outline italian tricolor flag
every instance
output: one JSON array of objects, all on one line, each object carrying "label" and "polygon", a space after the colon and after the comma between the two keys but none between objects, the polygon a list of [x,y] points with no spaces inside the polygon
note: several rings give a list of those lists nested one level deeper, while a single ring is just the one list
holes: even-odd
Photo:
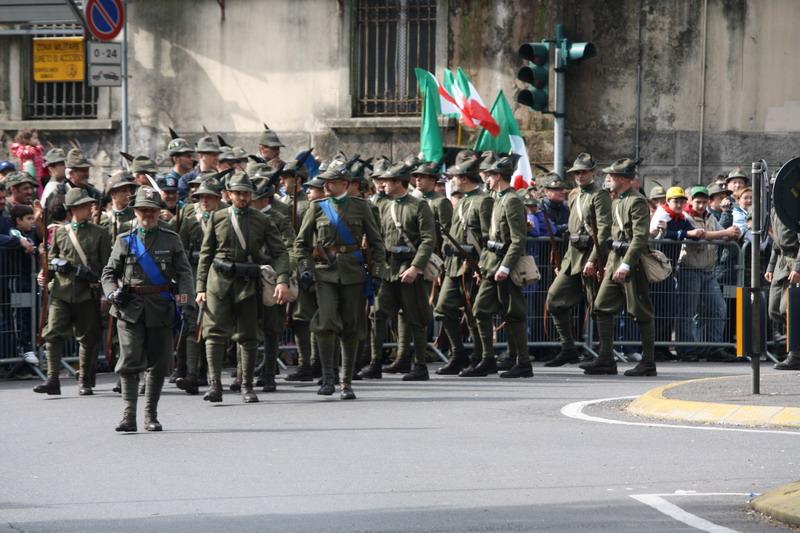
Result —
[{"label": "italian tricolor flag", "polygon": [[[495,137],[499,134],[500,128],[495,120],[490,113],[474,86],[468,78],[464,71],[459,67],[453,79],[451,86],[452,95],[461,113],[461,120],[464,125],[468,127],[483,127],[491,136]],[[445,80],[449,76],[445,72]]]},{"label": "italian tricolor flag", "polygon": [[515,189],[524,189],[533,183],[533,176],[526,148],[517,123],[510,106],[501,89],[494,102],[490,113],[498,129],[498,133],[493,136],[488,135],[492,132],[487,129],[481,132],[473,149],[479,152],[490,150],[502,153],[512,153],[520,156],[518,163],[512,178],[512,184]]},{"label": "italian tricolor flag", "polygon": [[434,75],[423,69],[415,68],[415,72],[423,99],[423,106],[420,133],[420,151],[426,161],[439,162],[444,154],[443,144],[437,116],[443,113],[443,109],[447,109],[447,112],[452,112],[450,106],[453,104],[442,95],[442,90]]}]

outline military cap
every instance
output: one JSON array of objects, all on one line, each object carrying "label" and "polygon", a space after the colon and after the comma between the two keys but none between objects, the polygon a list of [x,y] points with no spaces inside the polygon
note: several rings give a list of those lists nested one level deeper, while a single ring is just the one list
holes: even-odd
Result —
[{"label": "military cap", "polygon": [[381,174],[387,170],[392,166],[391,160],[385,156],[381,156],[374,160],[372,165],[373,169],[371,175],[372,178],[375,179],[379,178]]},{"label": "military cap", "polygon": [[66,193],[64,201],[64,207],[71,208],[90,203],[96,203],[95,199],[88,195],[87,189],[74,187]]},{"label": "military cap", "polygon": [[672,199],[679,198],[687,199],[686,193],[682,187],[678,186],[673,186],[668,189],[666,193],[666,199],[668,200]]},{"label": "military cap", "polygon": [[265,130],[261,134],[259,140],[259,145],[274,148],[278,148],[286,146],[281,143],[276,133],[272,130],[265,124]]},{"label": "military cap", "polygon": [[567,174],[577,172],[591,170],[595,169],[597,163],[590,154],[584,152],[579,154],[575,160],[572,167],[567,170]]},{"label": "military cap", "polygon": [[660,199],[666,197],[666,190],[660,185],[656,185],[651,188],[649,193],[647,197],[650,200]]},{"label": "military cap", "polygon": [[367,179],[367,171],[368,169],[367,164],[365,161],[358,159],[352,163],[348,169],[351,175],[352,180],[361,183],[366,183]]},{"label": "military cap", "polygon": [[529,194],[527,190],[519,190],[518,194],[522,200],[525,206],[539,206],[539,200],[530,194]]},{"label": "military cap", "polygon": [[493,151],[484,151],[481,155],[481,159],[479,169],[482,172],[486,171],[490,167],[498,160],[499,156],[497,152]]},{"label": "military cap", "polygon": [[167,147],[168,154],[172,156],[184,154],[192,154],[196,151],[193,148],[186,139],[180,138],[173,138],[169,143]]},{"label": "military cap", "polygon": [[744,179],[748,184],[750,180],[745,171],[740,167],[736,167],[730,171],[728,175],[725,180],[726,183],[733,179]]},{"label": "military cap", "polygon": [[214,170],[206,170],[201,172],[193,179],[188,182],[188,185],[199,185],[203,183],[209,179],[217,176],[217,172]]},{"label": "military cap", "polygon": [[65,163],[66,157],[64,150],[60,148],[52,148],[46,153],[44,158],[46,166],[48,166],[59,163]]},{"label": "military cap", "polygon": [[280,176],[293,176],[297,175],[303,166],[296,160],[288,160],[279,171]]},{"label": "military cap", "polygon": [[235,146],[232,148],[233,154],[234,155],[235,155],[239,161],[242,161],[247,159],[249,155],[247,150],[243,147],[239,146]]},{"label": "military cap", "polygon": [[2,160],[4,161],[0,161],[0,172],[5,172],[14,171],[16,170],[16,166],[14,164],[7,160]]},{"label": "military cap", "polygon": [[379,176],[372,178],[376,180],[382,180],[397,179],[406,182],[410,181],[412,167],[406,164],[406,162],[400,162],[392,166]]},{"label": "military cap", "polygon": [[219,161],[238,161],[238,157],[233,153],[233,149],[228,146],[220,146]]},{"label": "military cap", "polygon": [[259,169],[264,168],[269,168],[267,164],[254,160],[250,160],[245,166],[245,172],[249,175],[254,175]]},{"label": "military cap", "polygon": [[134,158],[130,165],[130,171],[135,174],[139,173],[153,175],[157,174],[158,170],[156,163],[148,157],[144,155],[139,155]]},{"label": "military cap", "polygon": [[162,209],[164,204],[163,203],[160,194],[154,188],[147,186],[142,186],[137,189],[134,201],[134,208],[149,208]]},{"label": "military cap", "polygon": [[11,173],[6,176],[5,181],[8,187],[12,187],[21,185],[26,183],[31,185],[38,186],[38,181],[25,172],[16,171]]},{"label": "military cap", "polygon": [[306,183],[306,186],[309,187],[313,188],[322,189],[324,186],[324,181],[322,180],[318,177],[314,177]]},{"label": "military cap", "polygon": [[323,172],[319,176],[320,179],[325,180],[345,180],[350,181],[351,179],[350,173],[346,167],[346,162],[336,159],[330,161]]},{"label": "military cap", "polygon": [[637,162],[629,158],[622,158],[615,161],[609,166],[601,170],[606,174],[610,174],[624,177],[632,179],[636,177],[636,172]]},{"label": "military cap", "polygon": [[478,177],[478,169],[479,163],[477,157],[472,157],[463,160],[448,168],[446,172],[447,176],[456,176],[463,175],[474,179]]},{"label": "military cap", "polygon": [[82,151],[76,148],[73,148],[68,152],[66,160],[66,166],[70,168],[90,168],[91,164],[85,156]]},{"label": "military cap", "polygon": [[173,176],[166,176],[158,179],[158,185],[161,190],[167,192],[173,192],[178,190],[178,180]]},{"label": "military cap", "polygon": [[228,191],[249,192],[254,192],[254,188],[249,176],[244,172],[239,171],[228,177],[225,187]]},{"label": "military cap", "polygon": [[472,159],[473,158],[477,159],[479,156],[479,154],[473,150],[468,149],[464,149],[459,151],[456,155],[454,163],[456,165],[458,165],[466,160]]},{"label": "military cap", "polygon": [[196,150],[199,153],[215,153],[219,154],[221,151],[220,147],[217,141],[210,135],[207,135],[200,138],[197,143]]},{"label": "military cap", "polygon": [[273,198],[275,193],[275,185],[270,184],[268,180],[261,180],[256,188],[255,186],[254,199],[258,199],[266,197]]},{"label": "military cap", "polygon": [[543,179],[543,184],[544,188],[549,189],[567,189],[566,185],[559,175],[556,172],[552,171],[546,174]]},{"label": "military cap", "polygon": [[214,196],[221,199],[221,194],[219,190],[219,183],[215,179],[211,178],[201,183],[199,187],[189,195],[193,198],[197,198],[201,196],[206,195]]},{"label": "military cap", "polygon": [[107,193],[113,190],[124,187],[128,187],[135,189],[137,185],[134,181],[134,177],[130,172],[123,170],[118,170],[110,176],[106,189]]},{"label": "military cap", "polygon": [[712,197],[717,194],[724,194],[728,197],[733,192],[717,183],[712,183],[708,188],[709,196]]},{"label": "military cap", "polygon": [[429,176],[436,178],[440,177],[440,165],[435,162],[423,162],[412,170],[412,175],[417,174]]},{"label": "military cap", "polygon": [[690,193],[690,197],[693,198],[696,196],[703,196],[710,197],[710,193],[708,188],[702,185],[698,185],[691,188]]},{"label": "military cap", "polygon": [[408,156],[403,160],[403,163],[407,166],[412,168],[418,166],[423,161],[418,157],[420,156],[416,155],[413,154]]},{"label": "military cap", "polygon": [[484,170],[485,173],[498,174],[508,177],[512,175],[516,167],[519,157],[518,155],[513,154],[506,156],[500,157],[492,163],[489,167]]}]

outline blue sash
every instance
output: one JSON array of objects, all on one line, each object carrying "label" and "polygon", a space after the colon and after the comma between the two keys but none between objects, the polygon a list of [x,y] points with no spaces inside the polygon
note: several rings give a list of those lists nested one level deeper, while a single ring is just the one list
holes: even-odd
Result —
[{"label": "blue sash", "polygon": [[[147,250],[146,249],[141,239],[139,239],[134,230],[125,238],[129,248],[133,253],[138,263],[144,272],[150,282],[154,285],[166,285],[170,283]],[[158,294],[168,301],[174,301],[173,295],[169,292],[165,291]]]},{"label": "blue sash", "polygon": [[[342,223],[341,219],[332,204],[329,198],[319,202],[322,211],[334,227],[340,240],[347,246],[358,245],[356,240],[345,223]],[[368,272],[365,277],[364,294],[371,306],[374,302],[374,297],[375,293],[371,277]],[[365,260],[363,255],[359,249],[351,253],[361,264],[365,266]]]}]

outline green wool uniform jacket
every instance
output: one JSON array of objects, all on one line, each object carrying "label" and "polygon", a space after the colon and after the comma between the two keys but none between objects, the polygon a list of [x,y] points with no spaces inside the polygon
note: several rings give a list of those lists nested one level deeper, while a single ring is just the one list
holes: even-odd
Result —
[{"label": "green wool uniform jacket", "polygon": [[[73,273],[58,273],[53,270],[49,270],[52,281],[49,288],[51,297],[71,303],[76,303],[95,299],[97,295],[93,295],[89,282],[76,278],[74,274],[74,268],[83,263],[68,234],[69,223],[60,227],[55,231],[52,245],[49,251],[48,259],[60,258],[69,261],[73,268]],[[87,222],[73,230],[80,245],[85,253],[88,263],[88,268],[99,278],[108,260],[111,250],[111,239],[109,234],[100,226]]]},{"label": "green wool uniform jacket", "polygon": [[438,223],[442,225],[445,231],[450,231],[453,215],[453,207],[451,201],[447,197],[436,192],[432,191],[433,192],[423,193],[422,199],[427,202],[433,213],[436,224],[436,241],[434,245],[434,250],[439,254],[442,249],[444,237],[440,234]]},{"label": "green wool uniform jacket", "polygon": [[615,241],[624,241],[628,243],[628,248],[623,257],[615,252],[610,254],[606,270],[615,271],[623,262],[633,268],[638,266],[640,257],[649,251],[648,243],[649,233],[650,213],[646,199],[639,193],[632,189],[629,190],[615,198],[612,203],[612,219],[611,238]]},{"label": "green wool uniform jacket", "polygon": [[522,201],[513,188],[510,187],[496,194],[491,219],[488,235],[488,240],[503,244],[505,253],[497,254],[486,246],[482,251],[479,264],[483,277],[492,277],[501,267],[505,267],[509,272],[514,269],[518,261],[525,253],[527,228],[526,209]]},{"label": "green wool uniform jacket", "polygon": [[187,210],[185,208],[182,213],[183,218],[179,232],[186,254],[195,273],[199,262],[199,256],[204,236],[205,229],[210,225],[210,220],[212,213],[208,213],[208,217],[204,217],[202,210],[193,208],[186,217]]},{"label": "green wool uniform jacket", "polygon": [[[208,292],[221,296],[233,289],[237,302],[258,294],[259,287],[256,279],[231,276],[222,274],[212,267],[213,259],[243,263],[270,264],[278,275],[278,283],[288,283],[289,275],[289,257],[285,246],[275,225],[266,215],[253,208],[245,208],[242,215],[234,215],[232,206],[214,212],[209,221],[210,225],[205,232],[198,263],[196,292]],[[231,216],[237,216],[247,249],[242,249],[238,238],[231,222]]]},{"label": "green wool uniform jacket", "polygon": [[[185,294],[190,301],[194,299],[193,281],[194,277],[178,234],[160,225],[145,233],[135,230],[138,239],[142,239],[146,249],[167,280],[171,280],[177,283],[177,294]],[[132,232],[125,232],[119,236],[115,242],[108,262],[102,272],[101,280],[104,293],[108,295],[121,285],[140,286],[154,285],[145,273],[134,254],[130,251],[126,237]],[[175,315],[174,302],[165,298],[159,293],[153,294],[132,294],[130,302],[122,308],[112,305],[111,314],[118,319],[132,324],[144,318],[146,327],[172,327]]]},{"label": "green wool uniform jacket", "polygon": [[595,225],[597,233],[597,240],[601,247],[605,246],[611,235],[612,200],[608,192],[595,183],[591,183],[586,187],[581,188],[579,193],[572,198],[569,204],[569,210],[568,229],[570,237],[580,237],[587,242],[587,247],[581,251],[574,243],[570,243],[562,260],[560,270],[569,275],[580,275],[586,262],[596,262],[600,253],[603,258],[607,253],[606,249],[597,250],[591,237],[590,228]]},{"label": "green wool uniform jacket", "polygon": [[[456,205],[453,214],[450,235],[458,242],[463,245],[473,245],[477,243],[481,250],[488,238],[494,202],[494,198],[479,189],[475,190],[465,194]],[[445,260],[445,274],[450,277],[457,277],[461,275],[460,271],[462,260],[453,249],[452,254]],[[479,260],[479,250],[476,248],[474,259]],[[443,248],[447,249],[451,244],[446,240]]]},{"label": "green wool uniform jacket", "polygon": [[[435,229],[433,213],[425,201],[407,194],[401,198],[389,200],[381,203],[380,209],[381,225],[387,256],[386,270],[383,277],[387,281],[397,281],[402,273],[413,265],[422,272],[426,267],[434,250],[435,236]],[[391,253],[393,247],[411,247],[416,250],[410,257]],[[397,229],[392,213],[393,209],[401,228]]]},{"label": "green wool uniform jacket", "polygon": [[104,228],[108,232],[112,239],[109,243],[109,249],[118,235],[130,229],[130,223],[135,217],[133,208],[129,206],[120,211],[106,211],[101,214],[99,225]]},{"label": "green wool uniform jacket", "polygon": [[370,275],[382,278],[385,267],[385,251],[383,238],[371,206],[366,200],[348,195],[340,199],[314,200],[306,212],[295,242],[295,252],[300,272],[307,271],[315,272],[316,281],[346,285],[365,282],[365,269],[352,252],[338,253],[332,263],[328,264],[323,259],[314,259],[314,250],[317,244],[329,249],[333,247],[337,248],[345,246],[340,236],[320,207],[321,202],[330,201],[339,215],[341,223],[346,224],[359,246],[363,235],[367,237],[367,257],[363,258],[371,265]]}]

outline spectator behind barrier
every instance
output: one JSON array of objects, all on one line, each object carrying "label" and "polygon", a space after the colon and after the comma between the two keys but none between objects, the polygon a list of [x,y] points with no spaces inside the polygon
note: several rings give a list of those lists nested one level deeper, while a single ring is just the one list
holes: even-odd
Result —
[{"label": "spectator behind barrier", "polygon": [[732,212],[733,219],[732,220],[733,225],[737,226],[743,236],[747,234],[749,228],[747,218],[749,212],[752,206],[752,189],[749,187],[745,187],[737,190],[733,195],[736,201],[736,205],[733,207]]},{"label": "spectator behind barrier", "polygon": [[[38,238],[34,230],[35,224],[34,210],[31,206],[18,204],[11,207],[9,211],[10,227],[8,234],[17,240],[17,245],[3,249],[3,268],[7,273],[6,280],[7,284],[4,288],[10,298],[13,293],[29,293],[35,290],[32,281],[34,270],[32,258],[38,244]],[[11,316],[3,316],[2,331],[16,331],[15,343],[20,353],[33,351],[33,341],[31,333],[32,323],[32,308],[16,308]]]},{"label": "spectator behind barrier", "polygon": [[659,239],[665,239],[682,240],[688,237],[693,239],[702,238],[704,230],[695,228],[691,221],[684,216],[683,209],[687,200],[684,190],[680,187],[670,187],[666,195],[666,203],[658,207],[654,215],[651,219],[650,230],[650,236]]}]

